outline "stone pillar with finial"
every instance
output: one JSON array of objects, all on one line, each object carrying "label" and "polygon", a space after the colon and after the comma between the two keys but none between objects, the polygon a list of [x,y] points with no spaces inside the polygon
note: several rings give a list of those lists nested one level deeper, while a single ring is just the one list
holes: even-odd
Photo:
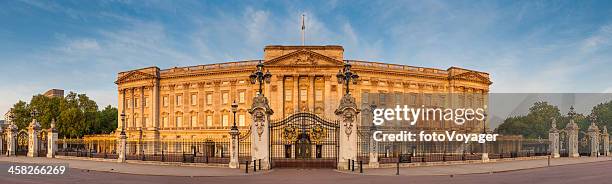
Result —
[{"label": "stone pillar with finial", "polygon": [[259,84],[258,93],[253,99],[251,107],[248,111],[252,118],[251,131],[251,156],[253,160],[261,160],[260,165],[262,169],[266,170],[271,168],[270,157],[270,134],[269,130],[270,124],[270,116],[275,112],[270,107],[270,103],[263,93],[263,87],[264,83],[269,84],[272,76],[270,72],[264,69],[264,64],[260,61],[256,67],[256,69],[249,77],[251,84]]},{"label": "stone pillar with finial", "polygon": [[578,148],[578,140],[579,128],[577,124],[575,123],[574,119],[576,114],[573,106],[571,106],[568,115],[570,119],[568,124],[566,126],[565,131],[567,132],[568,142],[568,147],[569,157],[579,157]]},{"label": "stone pillar with finial", "polygon": [[587,132],[590,140],[590,156],[593,157],[597,157],[599,154],[599,129],[596,124],[595,122],[597,118],[596,117],[594,114],[589,117],[589,118],[591,122]]},{"label": "stone pillar with finial", "polygon": [[57,146],[58,132],[56,128],[56,122],[53,118],[49,128],[47,138],[48,136],[47,149],[47,158],[55,158],[55,154],[57,150]]},{"label": "stone pillar with finial", "polygon": [[356,99],[351,95],[349,87],[351,83],[356,84],[359,77],[355,72],[351,70],[351,65],[348,61],[344,64],[344,68],[337,73],[338,84],[344,84],[344,94],[340,101],[338,108],[335,110],[335,114],[340,122],[339,123],[339,155],[337,168],[341,170],[347,170],[349,168],[347,163],[352,160],[357,160],[357,127],[359,124],[358,120],[361,119],[357,116],[360,112],[360,110],[356,104]]},{"label": "stone pillar with finial", "polygon": [[560,157],[559,148],[559,131],[556,126],[556,119],[557,118],[553,117],[551,119],[551,127],[549,130],[550,151],[551,157],[558,158]]},{"label": "stone pillar with finial", "polygon": [[27,156],[30,157],[34,157],[38,156],[38,143],[39,145],[38,138],[38,134],[40,130],[40,125],[36,118],[38,116],[38,112],[35,108],[31,113],[32,119],[32,121],[28,127],[29,140]]}]

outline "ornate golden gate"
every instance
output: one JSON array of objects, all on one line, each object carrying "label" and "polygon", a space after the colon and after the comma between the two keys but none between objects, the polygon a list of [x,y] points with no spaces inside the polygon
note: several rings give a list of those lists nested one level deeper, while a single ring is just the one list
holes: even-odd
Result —
[{"label": "ornate golden gate", "polygon": [[310,168],[336,168],[338,160],[338,142],[339,130],[338,121],[333,121],[322,118],[313,113],[301,112],[292,115],[284,119],[276,121],[271,121],[269,128],[270,130],[270,155],[271,167],[287,167]]}]

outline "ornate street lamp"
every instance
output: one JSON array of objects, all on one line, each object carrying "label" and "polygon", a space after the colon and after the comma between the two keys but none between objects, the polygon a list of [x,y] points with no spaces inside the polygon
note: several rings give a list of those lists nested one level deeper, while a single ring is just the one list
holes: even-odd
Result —
[{"label": "ornate street lamp", "polygon": [[125,114],[123,111],[120,116],[121,116],[122,129],[121,130],[121,135],[126,135],[125,130]]},{"label": "ornate street lamp", "polygon": [[360,76],[351,71],[351,65],[348,61],[344,64],[344,68],[338,72],[336,76],[338,80],[338,84],[345,84],[345,94],[347,95],[350,93],[349,86],[350,83],[357,84],[357,81],[359,77]]},{"label": "ornate street lamp", "polygon": [[269,84],[272,75],[270,74],[269,70],[264,73],[264,66],[262,62],[263,61],[259,61],[255,71],[249,76],[251,84],[254,84],[259,83],[259,87],[258,92],[260,94],[262,94],[262,90],[263,84],[264,82]]},{"label": "ornate street lamp", "polygon": [[238,106],[238,105],[235,100],[234,100],[232,104],[231,105],[231,110],[233,114],[233,126],[231,128],[232,130],[236,130],[238,129],[236,123],[236,114]]},{"label": "ornate street lamp", "polygon": [[13,112],[14,112],[13,108],[11,108],[8,113],[8,117],[7,121],[11,124],[13,124],[13,120],[15,117]]},{"label": "ornate street lamp", "polygon": [[30,114],[33,119],[35,119],[39,114],[39,113],[37,109],[33,109]]}]

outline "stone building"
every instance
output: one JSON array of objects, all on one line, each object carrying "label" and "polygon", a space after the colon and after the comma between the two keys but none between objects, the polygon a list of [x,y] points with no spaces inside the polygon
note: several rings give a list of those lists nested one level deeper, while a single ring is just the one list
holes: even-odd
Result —
[{"label": "stone building", "polygon": [[[400,99],[407,104],[418,106],[484,106],[487,102],[487,95],[491,81],[488,73],[452,67],[446,70],[357,60],[345,60],[343,47],[334,45],[318,46],[285,46],[273,45],[264,47],[263,59],[161,69],[157,67],[152,67],[120,72],[115,83],[118,85],[118,104],[119,112],[125,112],[126,118],[125,126],[129,139],[141,138],[145,140],[192,139],[215,139],[227,137],[229,128],[234,120],[230,105],[235,101],[238,105],[236,121],[241,130],[249,129],[251,118],[248,110],[259,86],[250,83],[249,76],[260,61],[272,75],[270,83],[263,86],[263,93],[270,99],[270,107],[275,111],[271,119],[281,119],[297,112],[311,112],[324,117],[334,117],[334,113],[344,92],[344,86],[338,83],[336,75],[346,61],[352,65],[352,70],[360,75],[358,83],[350,88],[351,92],[357,99],[357,103],[365,107],[372,103],[381,103],[397,96],[396,102]],[[416,126],[434,129],[439,128],[452,129],[457,126],[449,122],[421,123]],[[472,132],[482,130],[483,122],[470,121],[462,127]],[[119,123],[117,134],[122,128],[123,124]]]},{"label": "stone building", "polygon": [[47,91],[42,95],[49,97],[59,97],[63,98],[64,96],[64,90],[60,89],[51,89]]}]

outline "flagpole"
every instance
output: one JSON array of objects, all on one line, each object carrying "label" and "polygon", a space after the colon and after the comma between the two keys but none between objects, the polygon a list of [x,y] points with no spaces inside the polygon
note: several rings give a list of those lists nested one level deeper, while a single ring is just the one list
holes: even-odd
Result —
[{"label": "flagpole", "polygon": [[306,45],[305,44],[305,16],[306,15],[302,14],[302,25],[301,29],[302,37],[302,46]]}]

